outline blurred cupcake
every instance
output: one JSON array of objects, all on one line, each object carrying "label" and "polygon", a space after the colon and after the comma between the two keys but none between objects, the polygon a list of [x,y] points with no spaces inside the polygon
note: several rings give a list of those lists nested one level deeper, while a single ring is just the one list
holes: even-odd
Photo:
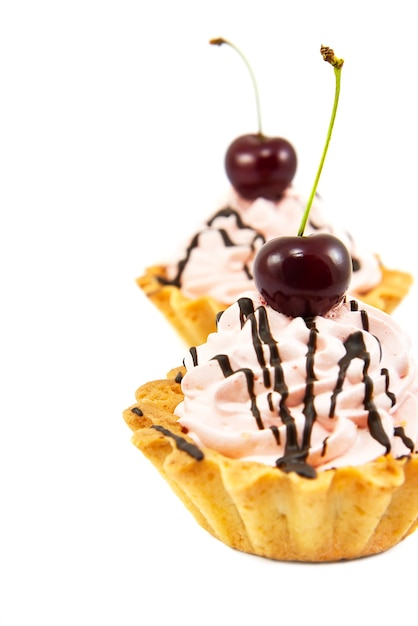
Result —
[{"label": "blurred cupcake", "polygon": [[349,291],[351,295],[388,313],[392,312],[408,292],[413,279],[409,273],[385,267],[375,250],[363,250],[346,230],[325,215],[323,203],[315,192],[331,136],[340,93],[340,75],[344,61],[336,56],[330,47],[320,46],[321,58],[335,69],[335,95],[329,129],[314,186],[309,198],[305,198],[292,186],[297,167],[297,156],[293,145],[284,138],[265,135],[262,130],[258,89],[251,67],[239,48],[224,38],[215,38],[209,43],[220,46],[226,44],[234,49],[245,63],[252,79],[256,100],[258,132],[237,137],[228,147],[225,157],[225,170],[232,187],[215,212],[195,234],[186,239],[176,258],[148,268],[137,280],[139,286],[189,345],[202,343],[215,328],[216,314],[234,302],[240,293],[254,288],[253,264],[257,251],[266,241],[281,236],[294,236],[302,230],[305,236],[326,232],[335,235],[346,245],[352,260],[352,277]]},{"label": "blurred cupcake", "polygon": [[[138,285],[189,346],[204,342],[209,332],[216,330],[216,314],[234,302],[240,293],[254,288],[253,271],[253,262],[257,252],[264,242],[278,236],[296,235],[307,201],[292,186],[288,186],[277,201],[260,197],[253,200],[244,199],[233,187],[221,203],[219,208],[185,243],[174,260],[149,267],[137,281]],[[341,227],[336,226],[327,218],[323,201],[317,196],[312,205],[308,222],[305,229],[305,235],[323,232],[332,233],[343,241],[351,254],[353,270],[349,291],[351,295],[390,314],[407,294],[412,284],[412,277],[409,273],[385,267],[378,254],[359,247],[353,237]]]}]

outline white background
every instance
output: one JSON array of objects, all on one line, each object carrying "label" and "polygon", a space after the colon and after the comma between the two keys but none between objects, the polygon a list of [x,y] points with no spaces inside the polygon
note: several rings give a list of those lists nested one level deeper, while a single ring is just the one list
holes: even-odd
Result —
[{"label": "white background", "polygon": [[[265,134],[286,136],[300,155],[296,184],[309,191],[322,149],[334,92],[334,74],[318,53],[321,43],[333,47],[337,55],[345,58],[339,111],[319,190],[337,216],[391,266],[418,274],[413,223],[417,209],[417,53],[414,5],[410,0],[313,1],[179,0],[98,0],[46,1],[0,0],[0,247],[1,289],[0,322],[0,623],[4,626],[27,624],[66,625],[244,624],[290,623],[393,624],[402,614],[415,623],[416,580],[409,569],[418,559],[418,533],[386,554],[350,563],[307,565],[274,562],[232,551],[205,533],[132,444],[121,414],[134,400],[134,390],[143,382],[160,377],[183,360],[184,347],[134,283],[146,265],[162,261],[212,208],[214,200],[227,188],[222,159],[227,146],[238,135],[257,130],[252,86],[245,68],[233,49],[208,46],[208,39],[221,35],[239,45],[251,62],[259,84]],[[394,315],[416,337],[416,288]]]}]

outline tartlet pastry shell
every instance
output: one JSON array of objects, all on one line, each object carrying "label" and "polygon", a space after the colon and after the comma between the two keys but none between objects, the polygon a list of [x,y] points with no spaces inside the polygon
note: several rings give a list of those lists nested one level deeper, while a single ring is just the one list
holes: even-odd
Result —
[{"label": "tartlet pastry shell", "polygon": [[[322,562],[356,558],[386,551],[401,541],[416,528],[418,517],[418,456],[396,460],[389,455],[357,467],[347,467],[321,472],[313,480],[258,463],[230,459],[212,450],[201,448],[204,458],[198,461],[178,445],[178,439],[193,443],[183,431],[172,411],[183,398],[177,374],[185,371],[180,367],[170,372],[167,379],[150,382],[140,387],[136,393],[137,403],[124,412],[125,421],[133,431],[132,441],[154,465],[203,528],[231,548],[268,558],[287,561]],[[162,427],[165,431],[154,429],[155,425]]]}]

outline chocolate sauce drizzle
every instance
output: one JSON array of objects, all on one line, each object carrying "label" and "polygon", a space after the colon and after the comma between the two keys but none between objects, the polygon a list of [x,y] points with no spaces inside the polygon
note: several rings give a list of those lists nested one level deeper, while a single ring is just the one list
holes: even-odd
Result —
[{"label": "chocolate sauce drizzle", "polygon": [[[261,241],[261,244],[265,243],[265,238],[261,233],[244,222],[237,211],[229,207],[225,207],[216,212],[206,223],[207,227],[195,234],[186,250],[185,255],[178,263],[176,276],[171,280],[161,276],[156,277],[161,284],[174,286],[180,288],[181,286],[182,275],[190,259],[193,250],[199,246],[200,239],[209,229],[217,231],[220,236],[225,247],[243,246],[240,242],[234,242],[225,229],[213,227],[217,218],[222,217],[234,218],[237,229],[245,229],[253,232],[253,236],[250,244],[250,250],[254,252],[257,241]],[[246,262],[243,266],[243,270],[246,274],[250,281],[253,277]]]},{"label": "chocolate sauce drizzle", "polygon": [[385,447],[387,454],[391,449],[391,444],[383,428],[381,419],[373,401],[373,382],[368,373],[370,362],[370,355],[367,351],[361,331],[357,331],[348,337],[344,344],[346,351],[346,355],[340,360],[338,364],[340,368],[336,386],[331,397],[331,404],[329,413],[329,417],[334,417],[337,396],[342,390],[347,370],[352,360],[359,357],[363,362],[363,380],[365,387],[364,406],[368,413],[368,426],[371,436]]},{"label": "chocolate sauce drizzle", "polygon": [[183,374],[180,370],[176,375],[174,380],[175,380],[176,383],[180,384],[183,378]]},{"label": "chocolate sauce drizzle", "polygon": [[407,436],[403,428],[404,427],[398,426],[400,427],[395,427],[394,432],[396,436],[400,437],[405,446],[412,452],[413,452],[415,445],[414,447],[414,442]]},{"label": "chocolate sauce drizzle", "polygon": [[162,426],[154,424],[150,427],[161,433],[167,437],[171,437],[175,441],[177,448],[181,451],[185,452],[194,459],[198,461],[203,460],[204,456],[203,451],[194,444],[188,441],[184,438],[174,433]]},{"label": "chocolate sauce drizzle", "polygon": [[[204,458],[203,452],[196,446],[185,439],[173,433],[167,429],[159,425],[153,425],[150,427],[154,429],[165,435],[174,439],[179,450],[183,451],[190,455],[194,459],[199,461]],[[143,411],[138,407],[132,407],[131,412],[139,416],[144,416]]]},{"label": "chocolate sauce drizzle", "polygon": [[[303,409],[305,420],[301,443],[298,439],[296,423],[287,405],[289,390],[286,384],[280,355],[279,344],[272,335],[265,306],[260,306],[255,309],[252,300],[248,298],[239,298],[238,303],[241,328],[247,323],[251,324],[252,343],[257,360],[262,370],[264,385],[279,394],[280,400],[276,409],[273,405],[271,392],[268,396],[269,407],[272,411],[277,410],[278,416],[286,428],[286,439],[284,455],[276,460],[276,466],[286,472],[296,472],[303,477],[312,478],[316,477],[316,471],[307,461],[311,444],[312,431],[317,415],[315,407],[315,357],[319,332],[315,324],[315,318],[304,320],[309,332],[306,359],[306,382]],[[356,331],[347,337],[344,343],[345,354],[338,363],[339,369],[337,380],[330,399],[329,419],[334,419],[338,396],[342,392],[348,368],[354,359],[363,360],[364,407],[368,415],[367,422],[370,435],[383,446],[387,455],[391,449],[390,441],[383,427],[381,418],[373,400],[374,387],[372,378],[369,376],[370,354],[367,350],[362,331]],[[251,410],[258,428],[265,429],[254,390],[254,372],[249,368],[240,368],[234,371],[227,355],[219,354],[211,359],[217,361],[225,378],[240,373],[245,376],[248,394],[251,404]],[[351,311],[359,313],[364,330],[368,330],[369,324],[367,312],[359,309],[357,301],[351,300],[350,305]],[[382,367],[381,375],[385,377],[385,391],[393,407],[397,398],[390,390],[390,382],[388,370]],[[401,427],[395,427],[394,436],[400,437],[406,446],[413,452],[414,444]],[[196,348],[190,348],[194,366],[198,365],[198,356]],[[270,429],[278,444],[280,440],[278,427],[274,426]],[[327,437],[323,443],[322,456],[326,453]],[[266,352],[268,356],[268,364],[266,360]],[[271,374],[273,369],[273,381]]]},{"label": "chocolate sauce drizzle", "polygon": [[[209,230],[216,230],[219,234],[225,247],[232,247],[236,246],[241,247],[242,243],[233,241],[225,229],[216,227],[216,220],[221,217],[232,218],[235,222],[235,226],[239,229],[252,231],[253,235],[250,245],[250,250],[254,252],[257,241],[260,241],[262,245],[266,240],[262,233],[243,221],[238,211],[229,207],[224,207],[217,211],[212,217],[207,220],[205,227],[194,235],[189,245],[186,249],[184,257],[177,263],[177,271],[175,277],[171,280],[163,276],[156,276],[159,283],[165,285],[171,285],[181,289],[182,281],[182,276],[185,269],[190,260],[193,250],[199,246],[200,238]],[[352,268],[354,272],[361,270],[359,260],[352,257]],[[242,269],[250,281],[253,277],[247,263],[244,263]],[[309,223],[314,230],[318,230],[319,228],[310,218]]]}]

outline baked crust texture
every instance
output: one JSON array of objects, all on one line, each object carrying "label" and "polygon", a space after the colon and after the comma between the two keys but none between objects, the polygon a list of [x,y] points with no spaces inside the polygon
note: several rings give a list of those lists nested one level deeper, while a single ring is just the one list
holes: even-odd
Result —
[{"label": "baked crust texture", "polygon": [[198,448],[183,430],[174,413],[174,409],[183,398],[180,382],[185,370],[181,367],[170,371],[166,379],[148,382],[136,391],[136,403],[124,411],[124,419],[133,432],[132,442],[153,464],[202,527],[222,542],[234,549],[272,559],[287,561],[322,562],[358,558],[383,552],[394,546],[415,530],[418,518],[418,456],[396,459],[388,455],[358,467],[345,467],[321,472],[313,479],[258,463],[231,459],[207,448]]}]

